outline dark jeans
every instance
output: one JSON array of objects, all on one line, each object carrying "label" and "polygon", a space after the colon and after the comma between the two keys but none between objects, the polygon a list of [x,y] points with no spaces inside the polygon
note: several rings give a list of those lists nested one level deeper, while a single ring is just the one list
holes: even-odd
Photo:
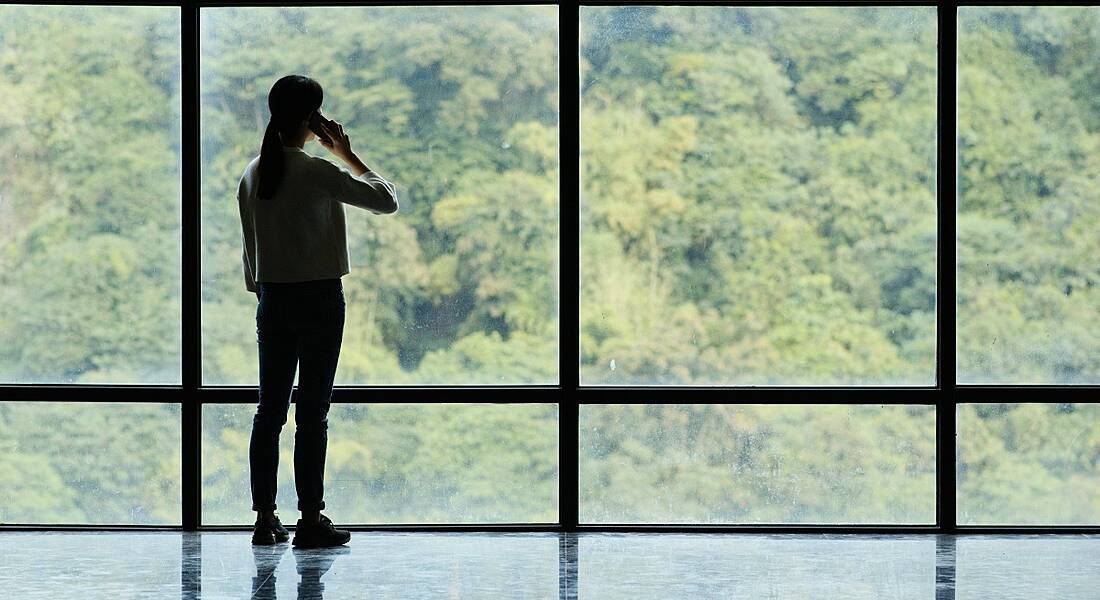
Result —
[{"label": "dark jeans", "polygon": [[254,511],[276,509],[277,474],[279,457],[279,435],[286,422],[296,367],[300,364],[295,417],[294,474],[299,511],[318,511],[326,507],[323,498],[323,479],[327,442],[328,414],[332,388],[340,351],[345,315],[345,304],[340,278],[290,283],[259,283],[260,294],[256,317],[259,352],[259,403],[254,417],[249,449],[251,488]]}]

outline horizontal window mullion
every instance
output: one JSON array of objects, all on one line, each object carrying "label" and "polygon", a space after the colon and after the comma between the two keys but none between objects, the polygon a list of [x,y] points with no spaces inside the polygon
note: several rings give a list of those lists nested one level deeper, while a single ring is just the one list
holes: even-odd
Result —
[{"label": "horizontal window mullion", "polygon": [[953,391],[955,404],[984,403],[1100,403],[1100,387],[1092,386],[957,386]]},{"label": "horizontal window mullion", "polygon": [[36,402],[92,402],[181,403],[188,392],[181,386],[136,386],[86,385],[0,385],[0,402],[20,402],[25,401]]},{"label": "horizontal window mullion", "polygon": [[[534,387],[530,388],[500,387],[334,387],[332,394],[332,403],[361,403],[365,404],[388,403],[507,403],[511,404],[530,403],[557,403],[561,397],[561,389],[554,387]],[[255,387],[222,387],[218,388],[203,388],[197,391],[200,401],[205,404],[236,403],[257,403],[257,391]]]},{"label": "horizontal window mullion", "polygon": [[[256,403],[258,390],[254,387],[221,387],[190,390],[177,386],[9,385],[0,387],[0,401],[20,402],[26,401],[180,403],[195,396],[203,403]],[[332,401],[338,403],[543,403],[557,403],[561,398],[562,390],[554,386],[539,387],[334,387]]]},{"label": "horizontal window mullion", "polygon": [[724,388],[698,387],[634,388],[582,388],[572,392],[581,404],[845,404],[896,404],[935,405],[947,392],[932,388]]},{"label": "horizontal window mullion", "polygon": [[[640,387],[585,387],[563,390],[556,386],[532,387],[338,387],[333,388],[333,403],[450,403],[454,402],[493,403],[555,403],[563,400],[581,403],[632,404],[648,403],[783,404],[886,404],[989,403],[1100,403],[1100,386],[958,386],[948,390],[929,388],[798,388]],[[189,390],[179,386],[99,385],[0,385],[0,401],[16,402],[29,401],[177,403],[196,395],[202,403],[252,403],[256,401],[256,387],[210,387]]]},{"label": "horizontal window mullion", "polygon": [[800,534],[861,534],[865,535],[882,534],[942,533],[940,529],[932,524],[897,525],[885,524],[802,524],[794,525],[772,524],[730,524],[582,524],[577,527],[577,532],[606,533],[618,532],[623,533],[718,533],[757,534],[777,533]]},{"label": "horizontal window mullion", "polygon": [[957,525],[953,533],[961,535],[1003,535],[1016,534],[1031,535],[1038,534],[1049,535],[1053,534],[1065,535],[1100,534],[1100,526],[1035,525],[1031,526],[998,526],[982,525],[978,526],[970,525]]}]

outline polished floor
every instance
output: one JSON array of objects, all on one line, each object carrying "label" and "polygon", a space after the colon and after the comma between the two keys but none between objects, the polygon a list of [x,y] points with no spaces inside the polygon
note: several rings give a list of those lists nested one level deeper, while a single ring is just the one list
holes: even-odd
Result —
[{"label": "polished floor", "polygon": [[8,532],[0,532],[0,599],[142,599],[146,598],[375,599],[633,599],[934,599],[1059,600],[1100,599],[1100,536],[916,536],[667,534],[441,533],[355,532],[349,545],[340,549],[296,550],[288,544],[264,548],[251,546],[246,532],[175,533],[171,532]]}]

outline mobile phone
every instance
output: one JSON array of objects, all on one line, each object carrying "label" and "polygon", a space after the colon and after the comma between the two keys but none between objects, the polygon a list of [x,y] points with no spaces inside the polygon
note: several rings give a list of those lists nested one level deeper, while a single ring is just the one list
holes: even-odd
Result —
[{"label": "mobile phone", "polygon": [[318,110],[311,113],[309,119],[309,129],[314,132],[318,138],[326,143],[331,143],[331,139],[324,132],[321,126],[322,121],[327,125],[329,121]]}]

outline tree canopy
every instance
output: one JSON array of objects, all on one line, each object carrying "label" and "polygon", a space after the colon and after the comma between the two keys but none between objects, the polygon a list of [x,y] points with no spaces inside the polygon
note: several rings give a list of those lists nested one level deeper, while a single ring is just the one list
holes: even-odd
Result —
[{"label": "tree canopy", "polygon": [[[269,85],[286,73],[307,74],[325,86],[324,112],[344,124],[363,160],[397,185],[403,211],[387,218],[348,210],[352,273],[344,279],[348,314],[337,384],[525,384],[558,382],[558,361],[578,360],[585,385],[933,385],[936,359],[937,62],[935,9],[926,7],[585,7],[581,12],[580,196],[559,197],[558,13],[553,7],[202,8],[201,15],[201,290],[203,383],[256,385],[255,297],[244,289],[235,189],[245,166],[260,151]],[[181,360],[180,28],[177,11],[163,7],[0,6],[0,381],[7,383],[179,384]],[[957,109],[957,356],[960,382],[1081,384],[1100,381],[1100,297],[1097,286],[1100,96],[1096,93],[1097,11],[1089,8],[975,7],[959,11],[958,68]],[[593,522],[931,522],[935,515],[935,416],[934,407],[813,405],[707,405],[684,393],[658,405],[583,405],[579,423],[581,518]],[[366,522],[553,522],[558,516],[558,410],[554,404],[482,404],[474,391],[469,404],[341,405],[333,408],[326,495],[343,520]],[[180,413],[178,405],[0,402],[0,522],[179,523]],[[958,411],[958,520],[967,523],[1096,523],[1100,516],[1100,419],[1090,404],[963,405]],[[203,406],[204,522],[248,523],[247,445],[252,405]],[[559,213],[581,211],[580,355],[558,343],[559,322]],[[278,503],[293,507],[292,416],[284,433]]]}]

